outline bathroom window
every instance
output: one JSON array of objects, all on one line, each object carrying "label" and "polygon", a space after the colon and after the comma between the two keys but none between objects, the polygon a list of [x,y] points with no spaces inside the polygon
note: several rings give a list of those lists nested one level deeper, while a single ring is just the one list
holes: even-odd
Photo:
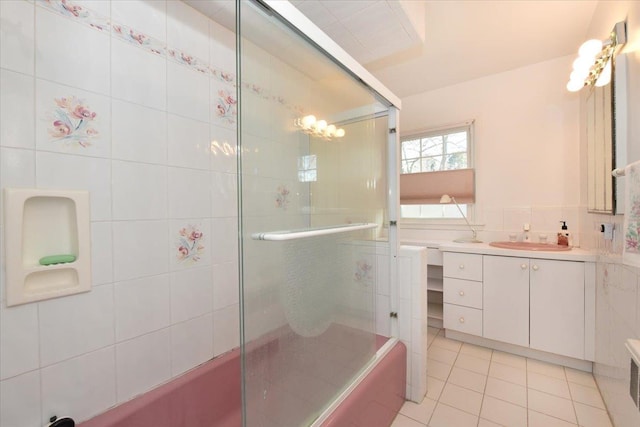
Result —
[{"label": "bathroom window", "polygon": [[316,155],[307,155],[301,156],[298,160],[298,178],[299,182],[313,182],[317,181],[317,160]]},{"label": "bathroom window", "polygon": [[441,219],[462,219],[462,215],[454,203],[444,204],[440,202],[441,195],[447,194],[455,198],[466,217],[472,216],[472,207],[475,200],[475,190],[472,149],[473,122],[422,133],[401,138],[401,167],[400,188],[401,214],[402,218],[415,218],[436,220]]}]

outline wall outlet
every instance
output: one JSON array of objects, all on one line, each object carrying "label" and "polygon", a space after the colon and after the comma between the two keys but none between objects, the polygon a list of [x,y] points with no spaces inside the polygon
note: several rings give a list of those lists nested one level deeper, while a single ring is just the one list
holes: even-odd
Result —
[{"label": "wall outlet", "polygon": [[601,225],[601,230],[604,234],[604,239],[607,240],[613,240],[614,224],[612,223],[604,223],[602,224]]}]

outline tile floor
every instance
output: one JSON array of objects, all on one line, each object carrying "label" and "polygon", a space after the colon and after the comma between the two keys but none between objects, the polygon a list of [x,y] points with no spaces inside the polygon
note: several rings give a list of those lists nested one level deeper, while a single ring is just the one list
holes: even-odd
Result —
[{"label": "tile floor", "polygon": [[592,374],[445,338],[442,330],[429,327],[428,352],[428,393],[421,404],[406,402],[391,427],[491,427],[496,426],[523,427],[612,427]]}]

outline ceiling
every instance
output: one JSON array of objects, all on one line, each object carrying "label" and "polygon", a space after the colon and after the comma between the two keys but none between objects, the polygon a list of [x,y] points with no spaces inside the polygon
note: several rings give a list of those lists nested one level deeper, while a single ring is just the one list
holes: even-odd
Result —
[{"label": "ceiling", "polygon": [[291,0],[298,8],[399,97],[415,94],[575,53],[585,38],[597,1],[585,0],[405,0]]}]

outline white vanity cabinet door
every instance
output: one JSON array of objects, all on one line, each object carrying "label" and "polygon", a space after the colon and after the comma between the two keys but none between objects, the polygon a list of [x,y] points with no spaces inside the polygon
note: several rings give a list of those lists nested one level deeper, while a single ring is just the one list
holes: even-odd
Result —
[{"label": "white vanity cabinet door", "polygon": [[529,260],[525,258],[516,258],[497,256],[490,256],[484,255],[483,260],[484,281],[483,286],[483,337],[490,339],[514,344],[529,347]]},{"label": "white vanity cabinet door", "polygon": [[574,262],[530,259],[530,348],[582,359],[585,357],[584,351],[585,317],[584,262]]}]

